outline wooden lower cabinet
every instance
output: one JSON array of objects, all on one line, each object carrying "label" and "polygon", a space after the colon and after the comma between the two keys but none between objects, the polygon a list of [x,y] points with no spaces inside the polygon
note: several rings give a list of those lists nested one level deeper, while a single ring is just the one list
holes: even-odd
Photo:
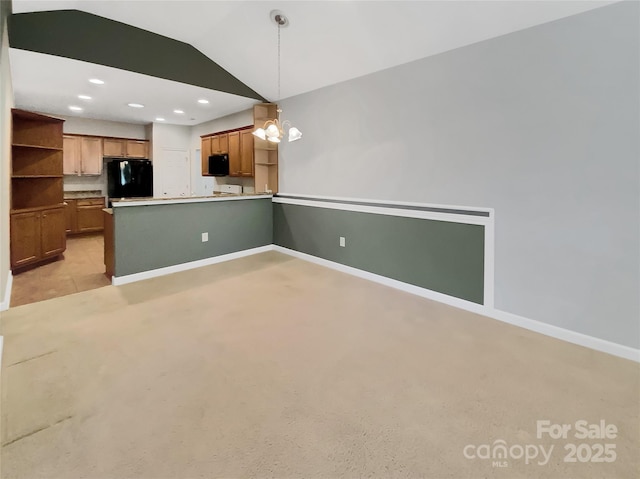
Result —
[{"label": "wooden lower cabinet", "polygon": [[75,199],[65,199],[65,229],[67,234],[73,233],[76,228],[76,213],[77,205]]},{"label": "wooden lower cabinet", "polygon": [[11,261],[12,268],[28,265],[37,261],[41,258],[40,219],[40,212],[31,212],[25,213],[11,214],[10,221]]},{"label": "wooden lower cabinet", "polygon": [[13,269],[32,264],[61,254],[66,250],[65,216],[63,207],[20,213],[11,214],[11,265]]},{"label": "wooden lower cabinet", "polygon": [[95,198],[74,199],[64,200],[67,203],[65,215],[66,219],[66,230],[67,234],[73,234],[104,231],[103,211],[102,211],[105,206],[105,197],[97,197]]},{"label": "wooden lower cabinet", "polygon": [[65,251],[66,247],[65,220],[64,208],[56,208],[58,209],[44,210],[41,213],[40,231],[41,241],[41,253],[43,259],[59,255]]}]

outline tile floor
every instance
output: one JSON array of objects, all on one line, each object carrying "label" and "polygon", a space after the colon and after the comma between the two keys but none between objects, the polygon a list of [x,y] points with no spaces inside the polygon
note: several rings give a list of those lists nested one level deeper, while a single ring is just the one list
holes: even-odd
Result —
[{"label": "tile floor", "polygon": [[89,235],[67,237],[67,248],[64,254],[64,258],[14,275],[10,307],[13,307],[45,300],[105,286],[110,284],[110,280],[104,275],[105,268],[103,257],[103,235],[100,233]]}]

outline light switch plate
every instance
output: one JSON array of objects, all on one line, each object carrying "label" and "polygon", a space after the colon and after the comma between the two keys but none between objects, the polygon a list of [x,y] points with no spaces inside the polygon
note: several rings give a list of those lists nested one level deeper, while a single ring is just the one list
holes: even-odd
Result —
[{"label": "light switch plate", "polygon": [[203,232],[202,235],[202,242],[207,242],[209,238],[208,237],[208,232]]},{"label": "light switch plate", "polygon": [[340,237],[339,241],[340,247],[345,247],[346,245],[346,241],[345,237]]}]

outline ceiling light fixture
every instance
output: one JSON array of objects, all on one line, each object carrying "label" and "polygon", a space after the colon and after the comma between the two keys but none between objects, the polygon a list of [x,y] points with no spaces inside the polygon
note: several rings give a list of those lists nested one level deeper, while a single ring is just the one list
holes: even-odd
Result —
[{"label": "ceiling light fixture", "polygon": [[203,104],[208,104],[209,102],[208,100],[204,99],[200,99],[199,98],[198,103]]},{"label": "ceiling light fixture", "polygon": [[83,94],[79,95],[78,94],[78,98],[84,100],[91,100],[92,98],[93,97],[86,95],[81,95]]},{"label": "ceiling light fixture", "polygon": [[134,108],[144,108],[144,105],[137,103],[128,103],[128,106]]},{"label": "ceiling light fixture", "polygon": [[89,79],[89,82],[100,85],[104,84],[105,82],[99,79],[93,78],[94,79]]},{"label": "ceiling light fixture", "polygon": [[173,113],[180,114],[184,114],[184,111],[182,110],[177,109],[173,111],[175,112]]},{"label": "ceiling light fixture", "polygon": [[83,110],[83,108],[76,106],[69,106],[69,109],[73,111],[78,111],[78,112]]},{"label": "ceiling light fixture", "polygon": [[160,117],[158,117],[157,116],[156,121],[162,122],[166,120],[165,119]]},{"label": "ceiling light fixture", "polygon": [[[275,143],[279,143],[285,134],[285,128],[288,127],[288,142],[299,140],[302,136],[302,132],[297,128],[293,126],[289,120],[280,121],[280,114],[282,111],[279,107],[277,110],[277,116],[275,119],[266,121],[262,128],[258,128],[252,133],[258,138]],[[287,17],[281,12],[277,10],[273,10],[270,14],[271,20],[276,23],[278,30],[278,101],[280,100],[281,66],[280,29],[289,25]]]}]

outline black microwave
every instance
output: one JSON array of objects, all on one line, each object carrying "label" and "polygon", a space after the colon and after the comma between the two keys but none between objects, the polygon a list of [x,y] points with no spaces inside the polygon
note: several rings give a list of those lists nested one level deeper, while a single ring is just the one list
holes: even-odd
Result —
[{"label": "black microwave", "polygon": [[228,154],[217,154],[209,156],[208,161],[208,171],[209,175],[214,176],[229,176],[229,163]]}]

